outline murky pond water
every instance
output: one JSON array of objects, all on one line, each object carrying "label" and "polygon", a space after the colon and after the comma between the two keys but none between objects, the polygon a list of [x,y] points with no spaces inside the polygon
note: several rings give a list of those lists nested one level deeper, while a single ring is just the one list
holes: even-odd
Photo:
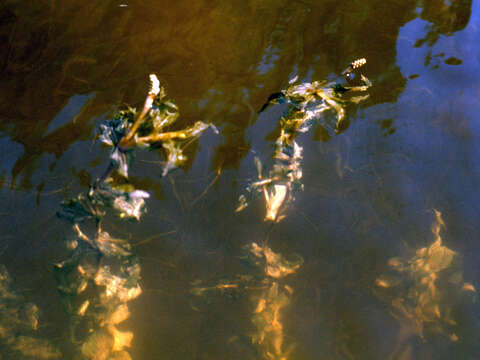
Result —
[{"label": "murky pond water", "polygon": [[[171,3],[123,0],[96,2],[21,1],[6,0],[0,5],[1,71],[0,94],[0,359],[423,359],[480,359],[480,310],[476,296],[480,281],[479,243],[480,193],[480,84],[480,1],[447,1],[178,1]],[[171,130],[184,129],[199,121],[215,125],[218,134],[208,129],[184,146],[185,163],[163,176],[166,150],[136,150],[127,182],[151,196],[145,199],[147,211],[138,222],[107,214],[93,246],[81,237],[93,229],[77,228],[57,215],[62,203],[85,193],[109,164],[110,150],[99,140],[100,126],[118,108],[143,107],[150,73],[155,73],[181,114]],[[309,130],[291,139],[282,137],[285,117],[288,105],[277,93],[294,85],[321,81],[342,82],[342,71],[356,58],[368,59],[361,71],[371,82],[366,99],[341,103],[346,115],[339,127],[334,112],[325,111]],[[272,169],[277,164],[301,165],[301,172],[289,172],[283,180]],[[251,184],[256,196],[238,213],[239,198]],[[285,143],[280,160],[275,145],[279,138]],[[282,103],[259,111],[269,98]],[[119,272],[136,278],[126,283],[115,275]],[[301,157],[295,158],[293,143],[302,148]],[[80,243],[72,256],[75,239]],[[283,206],[277,214],[275,201]]]}]

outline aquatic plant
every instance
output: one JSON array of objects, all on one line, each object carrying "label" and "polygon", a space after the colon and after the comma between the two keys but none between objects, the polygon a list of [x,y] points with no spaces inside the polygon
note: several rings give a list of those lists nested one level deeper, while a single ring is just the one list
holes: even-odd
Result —
[{"label": "aquatic plant", "polygon": [[457,323],[454,314],[454,298],[477,292],[472,284],[464,282],[458,254],[444,245],[440,233],[446,226],[439,211],[434,210],[435,220],[432,229],[435,239],[431,245],[418,249],[411,258],[393,258],[389,260],[390,272],[377,278],[376,283],[379,295],[383,294],[391,302],[393,315],[401,321],[407,321],[418,335],[423,339],[429,334],[436,333],[446,335],[453,341],[458,341],[459,337],[455,330]]},{"label": "aquatic plant", "polygon": [[[364,75],[353,74],[356,70],[366,63],[366,59],[360,59],[351,63],[342,74],[346,78],[347,84],[319,82],[295,84],[296,79],[292,80],[288,88],[279,93],[272,94],[260,111],[261,113],[272,104],[287,104],[288,108],[279,121],[280,134],[275,141],[274,164],[265,177],[263,166],[259,158],[254,157],[258,178],[247,186],[246,193],[240,196],[236,212],[243,211],[257,194],[263,193],[266,204],[265,221],[279,222],[283,217],[282,210],[287,202],[293,200],[295,192],[303,188],[301,163],[303,149],[295,140],[298,133],[307,132],[316,121],[324,121],[324,113],[330,111],[336,118],[335,131],[339,132],[345,117],[345,105],[349,102],[357,103],[367,98],[369,94],[347,96],[358,92],[363,93],[372,85]],[[220,281],[213,285],[205,286],[199,281],[193,282],[191,292],[196,298],[201,298],[208,303],[213,294],[252,294],[253,305],[251,321],[255,331],[251,336],[252,343],[257,344],[263,359],[270,360],[286,360],[293,348],[294,344],[285,344],[284,327],[282,321],[283,312],[289,303],[294,288],[283,282],[284,278],[296,272],[303,262],[302,258],[287,259],[264,244],[253,242],[247,246],[247,258],[261,271],[261,275],[240,275],[233,279]],[[197,306],[193,305],[194,310],[198,310]],[[360,80],[355,79],[358,75]]]},{"label": "aquatic plant", "polygon": [[235,292],[239,294],[251,293],[252,301],[252,312],[251,321],[255,331],[251,336],[252,343],[258,345],[262,358],[268,360],[285,360],[295,344],[285,344],[284,327],[282,321],[283,312],[290,302],[290,298],[294,291],[292,287],[282,281],[287,276],[296,273],[303,263],[303,259],[297,255],[292,255],[287,259],[280,254],[273,251],[270,247],[253,242],[246,247],[247,253],[246,257],[260,271],[254,276],[246,275],[239,275],[236,279],[223,281],[211,286],[202,286],[201,282],[195,282],[192,287],[191,292],[194,296],[203,298],[207,302],[211,296],[219,293],[224,294],[231,294]]},{"label": "aquatic plant", "polygon": [[[182,163],[186,159],[182,152],[183,141],[196,137],[211,125],[199,122],[188,128],[176,131],[164,132],[166,128],[174,124],[178,116],[178,109],[172,101],[166,99],[166,94],[155,75],[150,75],[151,87],[142,110],[138,112],[130,107],[116,112],[112,118],[100,125],[102,142],[112,147],[109,163],[105,171],[90,187],[88,191],[62,203],[58,216],[69,221],[73,228],[73,234],[67,243],[72,252],[67,259],[55,265],[55,275],[60,293],[66,308],[71,317],[71,339],[76,348],[77,358],[98,360],[131,359],[126,349],[132,345],[133,333],[118,330],[117,325],[125,321],[130,315],[127,303],[139,296],[142,291],[140,285],[140,263],[127,240],[115,238],[103,229],[103,219],[110,213],[115,212],[123,219],[140,220],[145,211],[145,200],[149,198],[148,192],[134,188],[128,181],[129,169],[134,159],[135,148],[153,148],[161,144],[165,150],[166,158],[163,174]],[[121,181],[114,180],[114,174],[121,177]]]},{"label": "aquatic plant", "polygon": [[165,129],[173,125],[179,116],[178,108],[172,101],[167,99],[164,88],[160,86],[158,79],[155,75],[150,75],[151,89],[145,101],[143,109],[139,112],[134,108],[129,107],[116,113],[112,119],[101,125],[101,141],[112,148],[111,155],[112,164],[122,176],[128,177],[128,169],[133,159],[133,148],[138,147],[155,149],[159,144],[163,147],[166,157],[163,173],[164,176],[172,169],[182,164],[186,159],[182,147],[186,140],[197,137],[205,130],[210,127],[217,133],[216,129],[213,125],[198,121],[192,126],[182,130],[164,132]]},{"label": "aquatic plant", "polygon": [[275,150],[273,155],[274,163],[272,168],[264,178],[262,171],[262,164],[258,157],[254,158],[259,178],[247,185],[245,194],[240,195],[236,212],[240,212],[247,207],[253,198],[259,193],[263,193],[266,205],[265,221],[278,222],[285,216],[281,214],[285,204],[294,199],[295,192],[303,189],[301,162],[303,158],[302,153],[303,149],[295,140],[298,134],[308,132],[315,122],[322,122],[328,127],[324,113],[328,112],[333,114],[336,120],[334,126],[334,132],[338,133],[342,128],[346,115],[345,107],[347,103],[358,103],[368,98],[369,94],[353,95],[357,93],[364,93],[372,85],[366,76],[357,73],[359,68],[366,63],[366,59],[358,59],[350,64],[342,73],[348,84],[343,84],[336,82],[318,81],[296,84],[297,77],[293,79],[285,90],[271,95],[265,105],[261,108],[260,113],[273,104],[288,104],[288,109],[279,121],[280,133],[275,142]]}]

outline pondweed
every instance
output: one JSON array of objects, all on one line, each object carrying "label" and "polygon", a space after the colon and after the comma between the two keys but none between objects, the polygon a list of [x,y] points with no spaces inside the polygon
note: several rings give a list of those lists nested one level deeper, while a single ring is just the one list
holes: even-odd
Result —
[{"label": "pondweed", "polygon": [[[179,114],[176,105],[166,98],[165,92],[155,75],[150,75],[151,87],[142,110],[138,112],[132,107],[116,112],[113,118],[100,125],[102,142],[112,147],[109,163],[105,171],[90,187],[88,191],[62,203],[57,216],[72,222],[74,233],[67,243],[72,251],[67,259],[55,265],[55,274],[60,292],[68,312],[71,316],[71,338],[79,358],[100,360],[107,359],[131,359],[126,349],[131,346],[133,335],[130,331],[119,331],[116,326],[131,316],[127,304],[142,293],[140,285],[140,264],[128,241],[113,237],[102,228],[104,217],[113,211],[123,219],[140,220],[145,211],[145,200],[149,198],[148,192],[137,189],[128,182],[129,169],[134,159],[134,152],[137,147],[148,148],[161,144],[165,150],[166,158],[163,174],[182,163],[186,159],[181,150],[186,140],[196,137],[211,125],[199,122],[188,128],[177,131],[163,132],[166,128],[173,125]],[[119,183],[114,180],[114,174],[124,179]]]},{"label": "pondweed", "polygon": [[[262,112],[273,104],[288,104],[288,109],[279,121],[280,134],[275,142],[274,161],[273,167],[264,176],[260,160],[256,156],[255,161],[258,173],[258,180],[250,183],[246,188],[246,193],[240,196],[236,212],[241,211],[247,207],[253,197],[262,192],[266,203],[266,210],[265,221],[280,221],[284,216],[282,212],[284,205],[293,200],[296,191],[303,189],[301,163],[303,158],[302,153],[303,149],[295,140],[298,134],[309,131],[314,122],[320,122],[329,127],[325,120],[325,112],[331,112],[335,118],[334,132],[339,132],[345,119],[345,107],[347,103],[358,103],[368,98],[369,94],[364,94],[372,84],[363,74],[358,74],[358,69],[367,62],[364,58],[352,62],[342,74],[346,77],[347,84],[331,83],[324,81],[318,81],[296,84],[296,78],[293,79],[285,90],[271,95],[260,111]],[[364,93],[356,96],[355,93]]]}]

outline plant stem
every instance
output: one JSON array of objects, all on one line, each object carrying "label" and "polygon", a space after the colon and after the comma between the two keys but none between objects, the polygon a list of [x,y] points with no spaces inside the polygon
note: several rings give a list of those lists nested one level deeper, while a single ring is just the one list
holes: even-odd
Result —
[{"label": "plant stem", "polygon": [[127,149],[135,145],[135,141],[132,140],[136,132],[142,123],[146,115],[150,110],[153,104],[153,101],[160,91],[159,85],[159,81],[155,74],[150,74],[150,80],[152,84],[151,88],[145,100],[144,106],[141,112],[138,116],[134,123],[127,134],[120,140],[119,147],[122,149]]},{"label": "plant stem", "polygon": [[137,138],[139,142],[150,143],[151,143],[168,140],[172,139],[177,138],[185,139],[187,137],[185,133],[185,130],[175,131],[164,133],[160,133],[154,134],[147,136]]}]

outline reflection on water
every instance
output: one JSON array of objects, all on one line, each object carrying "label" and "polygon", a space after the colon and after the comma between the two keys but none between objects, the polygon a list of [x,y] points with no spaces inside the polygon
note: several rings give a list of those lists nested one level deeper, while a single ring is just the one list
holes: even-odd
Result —
[{"label": "reflection on water", "polygon": [[255,326],[257,333],[252,336],[252,341],[262,346],[264,350],[264,358],[274,360],[286,360],[290,349],[293,344],[285,346],[284,341],[284,334],[282,320],[282,311],[289,303],[289,298],[293,292],[293,288],[279,281],[285,277],[296,272],[304,260],[300,258],[293,261],[286,260],[280,254],[274,253],[266,244],[262,247],[253,242],[250,247],[251,253],[263,264],[266,277],[266,288],[262,293],[257,296],[257,303],[252,321]]},{"label": "reflection on water", "polygon": [[[226,166],[237,165],[246,152],[237,150],[240,145],[245,146],[244,131],[249,122],[239,120],[246,117],[242,91],[247,86],[256,110],[264,97],[279,89],[286,75],[320,76],[342,67],[354,54],[363,54],[368,57],[378,90],[374,103],[394,101],[404,88],[405,80],[396,65],[395,43],[399,28],[416,16],[428,22],[427,37],[418,40],[417,47],[426,41],[431,47],[442,35],[450,35],[466,26],[471,14],[471,1],[426,1],[410,0],[394,5],[393,10],[380,1],[357,2],[349,1],[342,4],[255,0],[242,4],[198,2],[194,7],[186,0],[160,7],[148,2],[120,7],[117,0],[107,0],[100,4],[86,4],[80,1],[56,4],[49,2],[30,4],[17,0],[10,0],[0,8],[2,69],[5,80],[0,88],[2,95],[0,129],[25,148],[10,169],[13,185],[22,174],[21,187],[32,187],[32,177],[37,161],[46,154],[55,155],[49,165],[54,169],[59,159],[76,141],[89,139],[93,128],[91,120],[111,110],[112,105],[124,102],[130,103],[141,101],[144,89],[143,78],[155,69],[171,88],[185,99],[195,99],[198,103],[212,91],[222,93],[224,98],[199,112],[196,104],[189,104],[188,117],[206,119],[214,116],[216,125],[226,125],[225,144],[219,147],[214,157],[223,159]],[[75,116],[61,120],[63,125],[51,131],[50,123],[69,105],[82,107]]]},{"label": "reflection on water", "polygon": [[410,328],[424,340],[430,335],[437,333],[446,335],[451,341],[455,342],[459,340],[456,330],[457,324],[454,307],[459,297],[477,293],[473,284],[464,282],[458,254],[442,244],[441,232],[446,228],[440,211],[434,210],[435,220],[432,229],[435,238],[430,246],[418,249],[412,258],[393,258],[388,261],[392,274],[379,277],[376,281],[376,286],[381,289],[380,293],[386,293],[391,302],[393,314],[401,322],[410,324]]},{"label": "reflection on water", "polygon": [[140,276],[140,267],[137,259],[131,252],[130,245],[124,240],[112,238],[107,232],[99,231],[94,240],[87,237],[75,224],[78,240],[73,240],[74,251],[68,259],[56,265],[55,270],[59,290],[67,310],[72,318],[71,329],[71,340],[86,359],[102,360],[113,359],[131,359],[124,349],[130,347],[133,337],[133,333],[129,331],[119,331],[116,326],[129,318],[130,314],[127,303],[141,294],[141,289],[138,283]]},{"label": "reflection on water", "polygon": [[294,290],[290,285],[284,283],[283,278],[296,272],[303,263],[303,258],[291,255],[292,259],[286,259],[280,254],[274,252],[266,245],[261,246],[254,242],[248,246],[249,258],[263,273],[255,278],[245,275],[239,275],[236,280],[223,282],[208,287],[196,286],[191,289],[192,294],[206,298],[217,292],[234,291],[241,292],[243,296],[248,291],[253,293],[251,296],[254,306],[252,322],[256,331],[251,336],[252,342],[260,347],[263,359],[274,360],[286,360],[294,345],[293,343],[285,345],[284,340],[285,336],[282,320],[284,308],[288,306],[290,298]]}]

